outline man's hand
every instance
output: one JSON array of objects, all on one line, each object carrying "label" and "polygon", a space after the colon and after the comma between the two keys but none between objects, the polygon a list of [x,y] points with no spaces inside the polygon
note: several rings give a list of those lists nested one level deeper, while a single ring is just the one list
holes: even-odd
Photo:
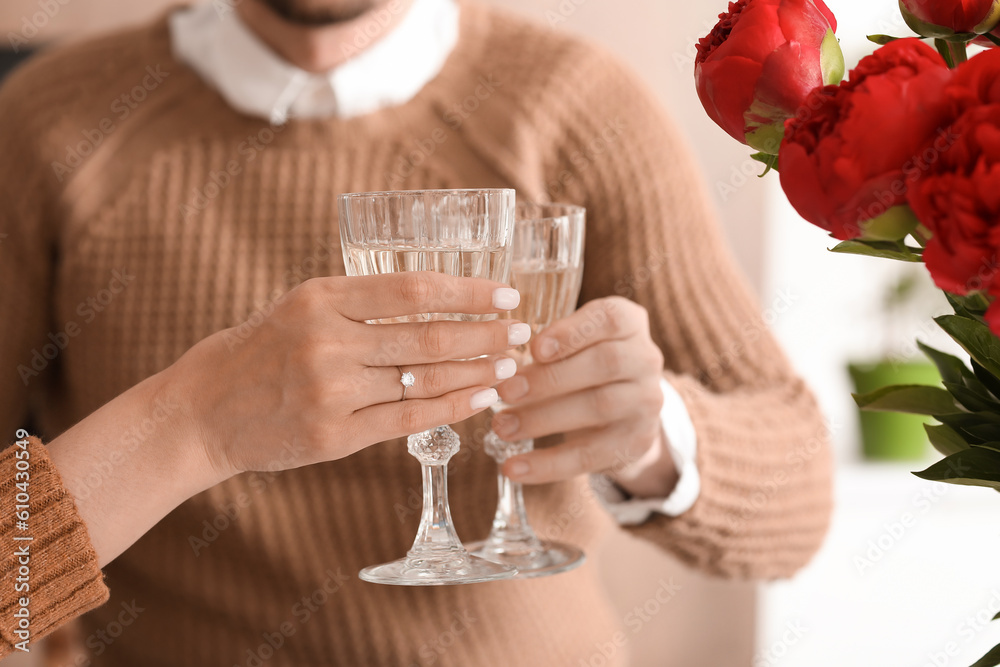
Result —
[{"label": "man's hand", "polygon": [[[618,474],[619,483],[631,490],[625,480],[642,478],[648,482],[648,470],[654,470],[659,494],[668,495],[678,476],[661,437],[660,409],[664,398],[660,386],[664,357],[650,335],[648,314],[644,307],[621,297],[609,297],[588,302],[579,311],[547,328],[530,344],[535,363],[520,368],[518,374],[497,387],[502,400],[511,406],[493,418],[494,431],[507,441],[565,433],[565,443],[512,458],[505,463],[504,472],[515,481],[534,484],[564,480],[583,474],[610,470]],[[634,464],[642,459],[642,471],[636,472]],[[651,456],[644,456],[656,444]]]}]

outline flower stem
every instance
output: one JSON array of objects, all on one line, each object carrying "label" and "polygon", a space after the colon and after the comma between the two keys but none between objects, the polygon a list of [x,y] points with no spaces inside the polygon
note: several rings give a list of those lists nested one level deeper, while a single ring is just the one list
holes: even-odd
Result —
[{"label": "flower stem", "polygon": [[967,42],[954,42],[948,41],[947,43],[949,51],[951,55],[952,67],[957,67],[962,63],[966,62],[968,58],[967,51]]}]

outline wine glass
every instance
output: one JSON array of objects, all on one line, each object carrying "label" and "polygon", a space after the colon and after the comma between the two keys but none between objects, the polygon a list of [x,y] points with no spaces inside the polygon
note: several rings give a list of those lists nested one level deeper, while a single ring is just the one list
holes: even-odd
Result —
[{"label": "wine glass", "polygon": [[[435,271],[456,276],[485,278],[506,283],[509,277],[515,194],[512,189],[484,189],[480,190],[426,190],[343,194],[339,198],[340,230],[347,275],[370,275],[403,271]],[[513,577],[516,568],[470,555],[457,536],[449,509],[447,490],[447,463],[460,447],[459,436],[447,425],[408,436],[406,449],[422,464],[423,506],[417,537],[405,558],[361,570],[360,577],[368,582],[397,585],[439,585],[481,582]],[[382,319],[378,323],[448,320],[480,321],[497,315],[430,313],[414,316]]]},{"label": "wine glass", "polygon": [[[533,337],[556,320],[569,316],[575,309],[582,283],[585,211],[582,207],[569,205],[518,203],[512,251],[512,286],[521,293],[520,306],[508,316],[529,324]],[[519,578],[543,576],[564,572],[582,564],[585,555],[579,548],[564,543],[541,541],[528,523],[521,484],[512,481],[498,468],[498,503],[490,535],[485,541],[469,546],[474,554],[494,562],[516,566]],[[532,450],[535,443],[531,439],[509,442],[503,440],[491,430],[484,439],[484,449],[501,466],[509,458]],[[518,348],[521,358],[519,365],[531,364],[530,350],[527,344]],[[497,405],[493,411],[501,411],[505,406]]]}]

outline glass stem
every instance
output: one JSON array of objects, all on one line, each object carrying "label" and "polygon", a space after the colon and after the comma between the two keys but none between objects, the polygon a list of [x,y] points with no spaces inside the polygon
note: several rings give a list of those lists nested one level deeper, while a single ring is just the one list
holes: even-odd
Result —
[{"label": "glass stem", "polygon": [[420,523],[414,543],[408,554],[412,558],[432,556],[464,550],[453,524],[448,503],[447,486],[447,463],[438,465],[422,464],[423,492],[423,505]]},{"label": "glass stem", "polygon": [[502,473],[498,471],[498,502],[489,542],[494,543],[520,544],[530,549],[541,548],[541,544],[528,522],[523,495],[523,484],[512,481]]}]

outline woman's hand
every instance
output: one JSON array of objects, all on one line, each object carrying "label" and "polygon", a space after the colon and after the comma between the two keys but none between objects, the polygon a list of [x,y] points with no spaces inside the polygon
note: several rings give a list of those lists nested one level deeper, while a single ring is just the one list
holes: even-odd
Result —
[{"label": "woman's hand", "polygon": [[507,441],[565,433],[566,439],[563,444],[511,458],[505,463],[504,472],[515,481],[532,484],[559,481],[587,473],[611,470],[622,472],[634,464],[655,446],[659,493],[667,495],[676,481],[676,473],[661,437],[660,409],[664,398],[660,386],[664,357],[650,335],[648,313],[642,306],[618,296],[590,301],[574,314],[549,326],[530,345],[534,363],[521,368],[516,376],[497,386],[502,400],[511,406],[493,418],[494,431]]},{"label": "woman's hand", "polygon": [[[482,322],[439,321],[367,325],[366,320],[412,316],[427,313],[495,314],[517,307],[517,291],[487,280],[460,278],[429,272],[411,272],[364,277],[318,278],[306,282],[281,297],[272,312],[248,333],[219,332],[190,349],[171,369],[176,380],[184,384],[201,442],[220,479],[247,470],[283,469],[342,458],[372,444],[466,419],[496,403],[497,395],[492,386],[515,373],[516,365],[502,353],[528,340],[528,326],[505,319]],[[416,377],[402,402],[401,369]]]},{"label": "woman's hand", "polygon": [[[100,566],[110,562],[183,501],[241,471],[286,469],[341,458],[372,444],[467,418],[498,400],[492,384],[515,373],[516,367],[502,352],[528,341],[528,326],[506,320],[483,322],[434,322],[368,325],[365,320],[432,313],[494,314],[517,307],[518,293],[495,282],[429,273],[404,273],[354,278],[311,279],[279,298],[268,316],[213,335],[198,343],[168,368],[125,391],[49,443],[48,452],[88,529]],[[399,366],[417,378],[403,402]],[[455,362],[483,355],[487,358]]]}]

